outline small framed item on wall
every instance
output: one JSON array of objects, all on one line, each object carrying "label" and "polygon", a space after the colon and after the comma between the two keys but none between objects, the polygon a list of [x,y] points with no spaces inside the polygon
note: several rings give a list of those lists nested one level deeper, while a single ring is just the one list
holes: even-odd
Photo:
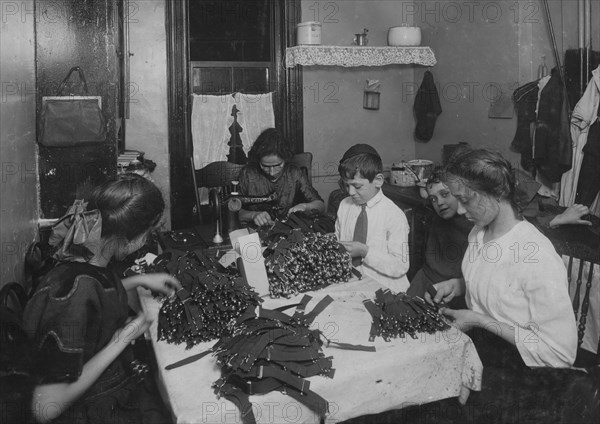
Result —
[{"label": "small framed item on wall", "polygon": [[378,80],[368,80],[364,90],[363,107],[364,109],[373,110],[379,110],[380,104],[380,84]]}]

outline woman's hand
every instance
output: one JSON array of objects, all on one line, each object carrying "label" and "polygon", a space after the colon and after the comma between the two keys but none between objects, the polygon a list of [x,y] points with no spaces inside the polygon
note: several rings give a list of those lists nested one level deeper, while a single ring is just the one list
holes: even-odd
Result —
[{"label": "woman's hand", "polygon": [[139,276],[133,277],[138,279],[139,285],[154,292],[160,293],[164,295],[169,296],[182,287],[181,283],[174,277],[166,273],[151,273],[147,274],[140,274]]},{"label": "woman's hand", "polygon": [[440,308],[439,312],[453,320],[453,325],[457,328],[464,332],[466,332],[474,328],[480,328],[490,332],[494,335],[500,337],[512,345],[516,344],[515,336],[516,332],[515,327],[505,323],[495,320],[491,317],[484,314],[472,311],[468,309],[455,310],[448,308]]},{"label": "woman's hand", "polygon": [[426,301],[432,305],[438,304],[442,302],[447,303],[451,301],[455,297],[464,294],[464,280],[461,278],[456,278],[448,280],[433,285],[437,292],[433,299],[427,291],[424,296]]},{"label": "woman's hand", "polygon": [[351,257],[360,257],[365,258],[368,252],[368,247],[366,244],[356,241],[342,241],[338,242],[344,247]]},{"label": "woman's hand", "polygon": [[301,211],[299,212],[304,212],[308,210],[308,205],[305,203],[300,203],[296,205],[291,207],[288,211],[288,215],[291,213]]},{"label": "woman's hand", "polygon": [[253,218],[254,223],[258,226],[271,225],[273,222],[269,213],[265,211],[261,211],[256,213]]},{"label": "woman's hand", "polygon": [[453,325],[460,329],[461,331],[466,332],[475,327],[480,327],[482,324],[482,315],[478,313],[472,311],[468,309],[455,310],[448,308],[440,308],[439,312],[449,318],[453,321]]},{"label": "woman's hand", "polygon": [[551,220],[549,224],[551,228],[557,227],[561,225],[583,225],[590,226],[593,224],[589,221],[583,220],[580,218],[585,215],[590,213],[589,209],[587,206],[580,204],[573,204],[567,208],[564,212],[556,216]]}]

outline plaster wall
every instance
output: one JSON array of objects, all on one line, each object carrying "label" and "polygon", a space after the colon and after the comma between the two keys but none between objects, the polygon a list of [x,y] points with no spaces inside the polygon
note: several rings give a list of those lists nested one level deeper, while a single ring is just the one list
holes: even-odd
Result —
[{"label": "plaster wall", "polygon": [[126,123],[126,148],[145,152],[145,157],[157,163],[156,169],[152,174],[153,180],[162,191],[166,206],[164,226],[170,228],[170,191],[169,168],[168,135],[167,74],[166,32],[165,23],[165,0],[130,1],[128,17],[130,34],[129,50],[132,55],[130,59],[130,82],[129,86],[130,104],[130,116]]},{"label": "plaster wall", "polygon": [[37,165],[35,109],[36,105],[35,52],[33,1],[8,2],[0,1],[0,74],[1,90],[0,113],[0,163],[1,167],[0,190],[0,221],[1,235],[0,286],[12,281],[23,282],[23,257],[27,247],[36,238],[38,213]]},{"label": "plaster wall", "polygon": [[[304,115],[304,148],[314,154],[313,183],[325,201],[331,191],[337,188],[338,175],[337,170],[338,162],[345,150],[356,143],[367,143],[375,147],[384,159],[384,166],[390,166],[394,162],[413,159],[415,155],[415,147],[412,136],[414,124],[411,101],[403,95],[407,87],[414,86],[414,65],[393,65],[382,67],[367,67],[349,68],[316,66],[303,68]],[[322,45],[352,45],[354,34],[362,32],[364,27],[368,29],[369,46],[387,46],[387,28],[398,25],[403,4],[409,2],[397,1],[308,1],[302,1],[302,21],[318,21],[322,23]],[[379,80],[381,84],[381,100],[380,109],[376,111],[363,109],[363,93],[367,78]]]},{"label": "plaster wall", "polygon": [[[443,144],[452,144],[463,141],[477,147],[489,147],[499,151],[518,167],[519,156],[508,149],[516,131],[516,112],[508,119],[489,118],[490,105],[502,96],[510,100],[513,91],[520,86],[537,79],[538,69],[544,59],[549,72],[556,64],[546,13],[541,0],[523,1],[440,2],[427,0],[415,3],[413,9],[404,11],[405,19],[413,18],[414,24],[422,28],[423,44],[431,46],[435,52],[439,63],[432,69],[440,98],[443,111],[437,120],[433,138],[427,144],[415,140],[415,151],[418,157],[440,161]],[[564,50],[577,47],[577,1],[550,0],[548,4],[558,50],[564,63]],[[424,71],[418,68],[415,74],[415,82],[420,83]],[[414,92],[406,95],[414,99]],[[596,28],[593,36],[598,37]]]}]

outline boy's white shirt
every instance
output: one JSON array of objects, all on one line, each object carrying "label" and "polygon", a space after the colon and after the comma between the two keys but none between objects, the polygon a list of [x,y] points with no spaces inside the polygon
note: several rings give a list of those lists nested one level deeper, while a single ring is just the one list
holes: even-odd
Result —
[{"label": "boy's white shirt", "polygon": [[[367,240],[368,252],[359,270],[363,275],[368,276],[384,285],[394,292],[405,292],[409,286],[409,282],[406,276],[409,268],[409,258],[408,237],[410,228],[404,212],[380,190],[377,194],[367,202],[367,213],[368,221]],[[337,215],[335,234],[340,241],[352,241],[356,222],[362,208],[350,197],[346,197],[340,204]]]}]

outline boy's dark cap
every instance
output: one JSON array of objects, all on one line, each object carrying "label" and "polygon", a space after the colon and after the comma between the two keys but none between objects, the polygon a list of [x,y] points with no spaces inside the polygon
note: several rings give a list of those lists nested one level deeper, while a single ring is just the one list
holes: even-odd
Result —
[{"label": "boy's dark cap", "polygon": [[375,156],[380,159],[380,156],[376,150],[371,146],[367,144],[356,144],[348,149],[344,154],[340,162],[341,163],[351,158],[360,154],[370,154]]}]

